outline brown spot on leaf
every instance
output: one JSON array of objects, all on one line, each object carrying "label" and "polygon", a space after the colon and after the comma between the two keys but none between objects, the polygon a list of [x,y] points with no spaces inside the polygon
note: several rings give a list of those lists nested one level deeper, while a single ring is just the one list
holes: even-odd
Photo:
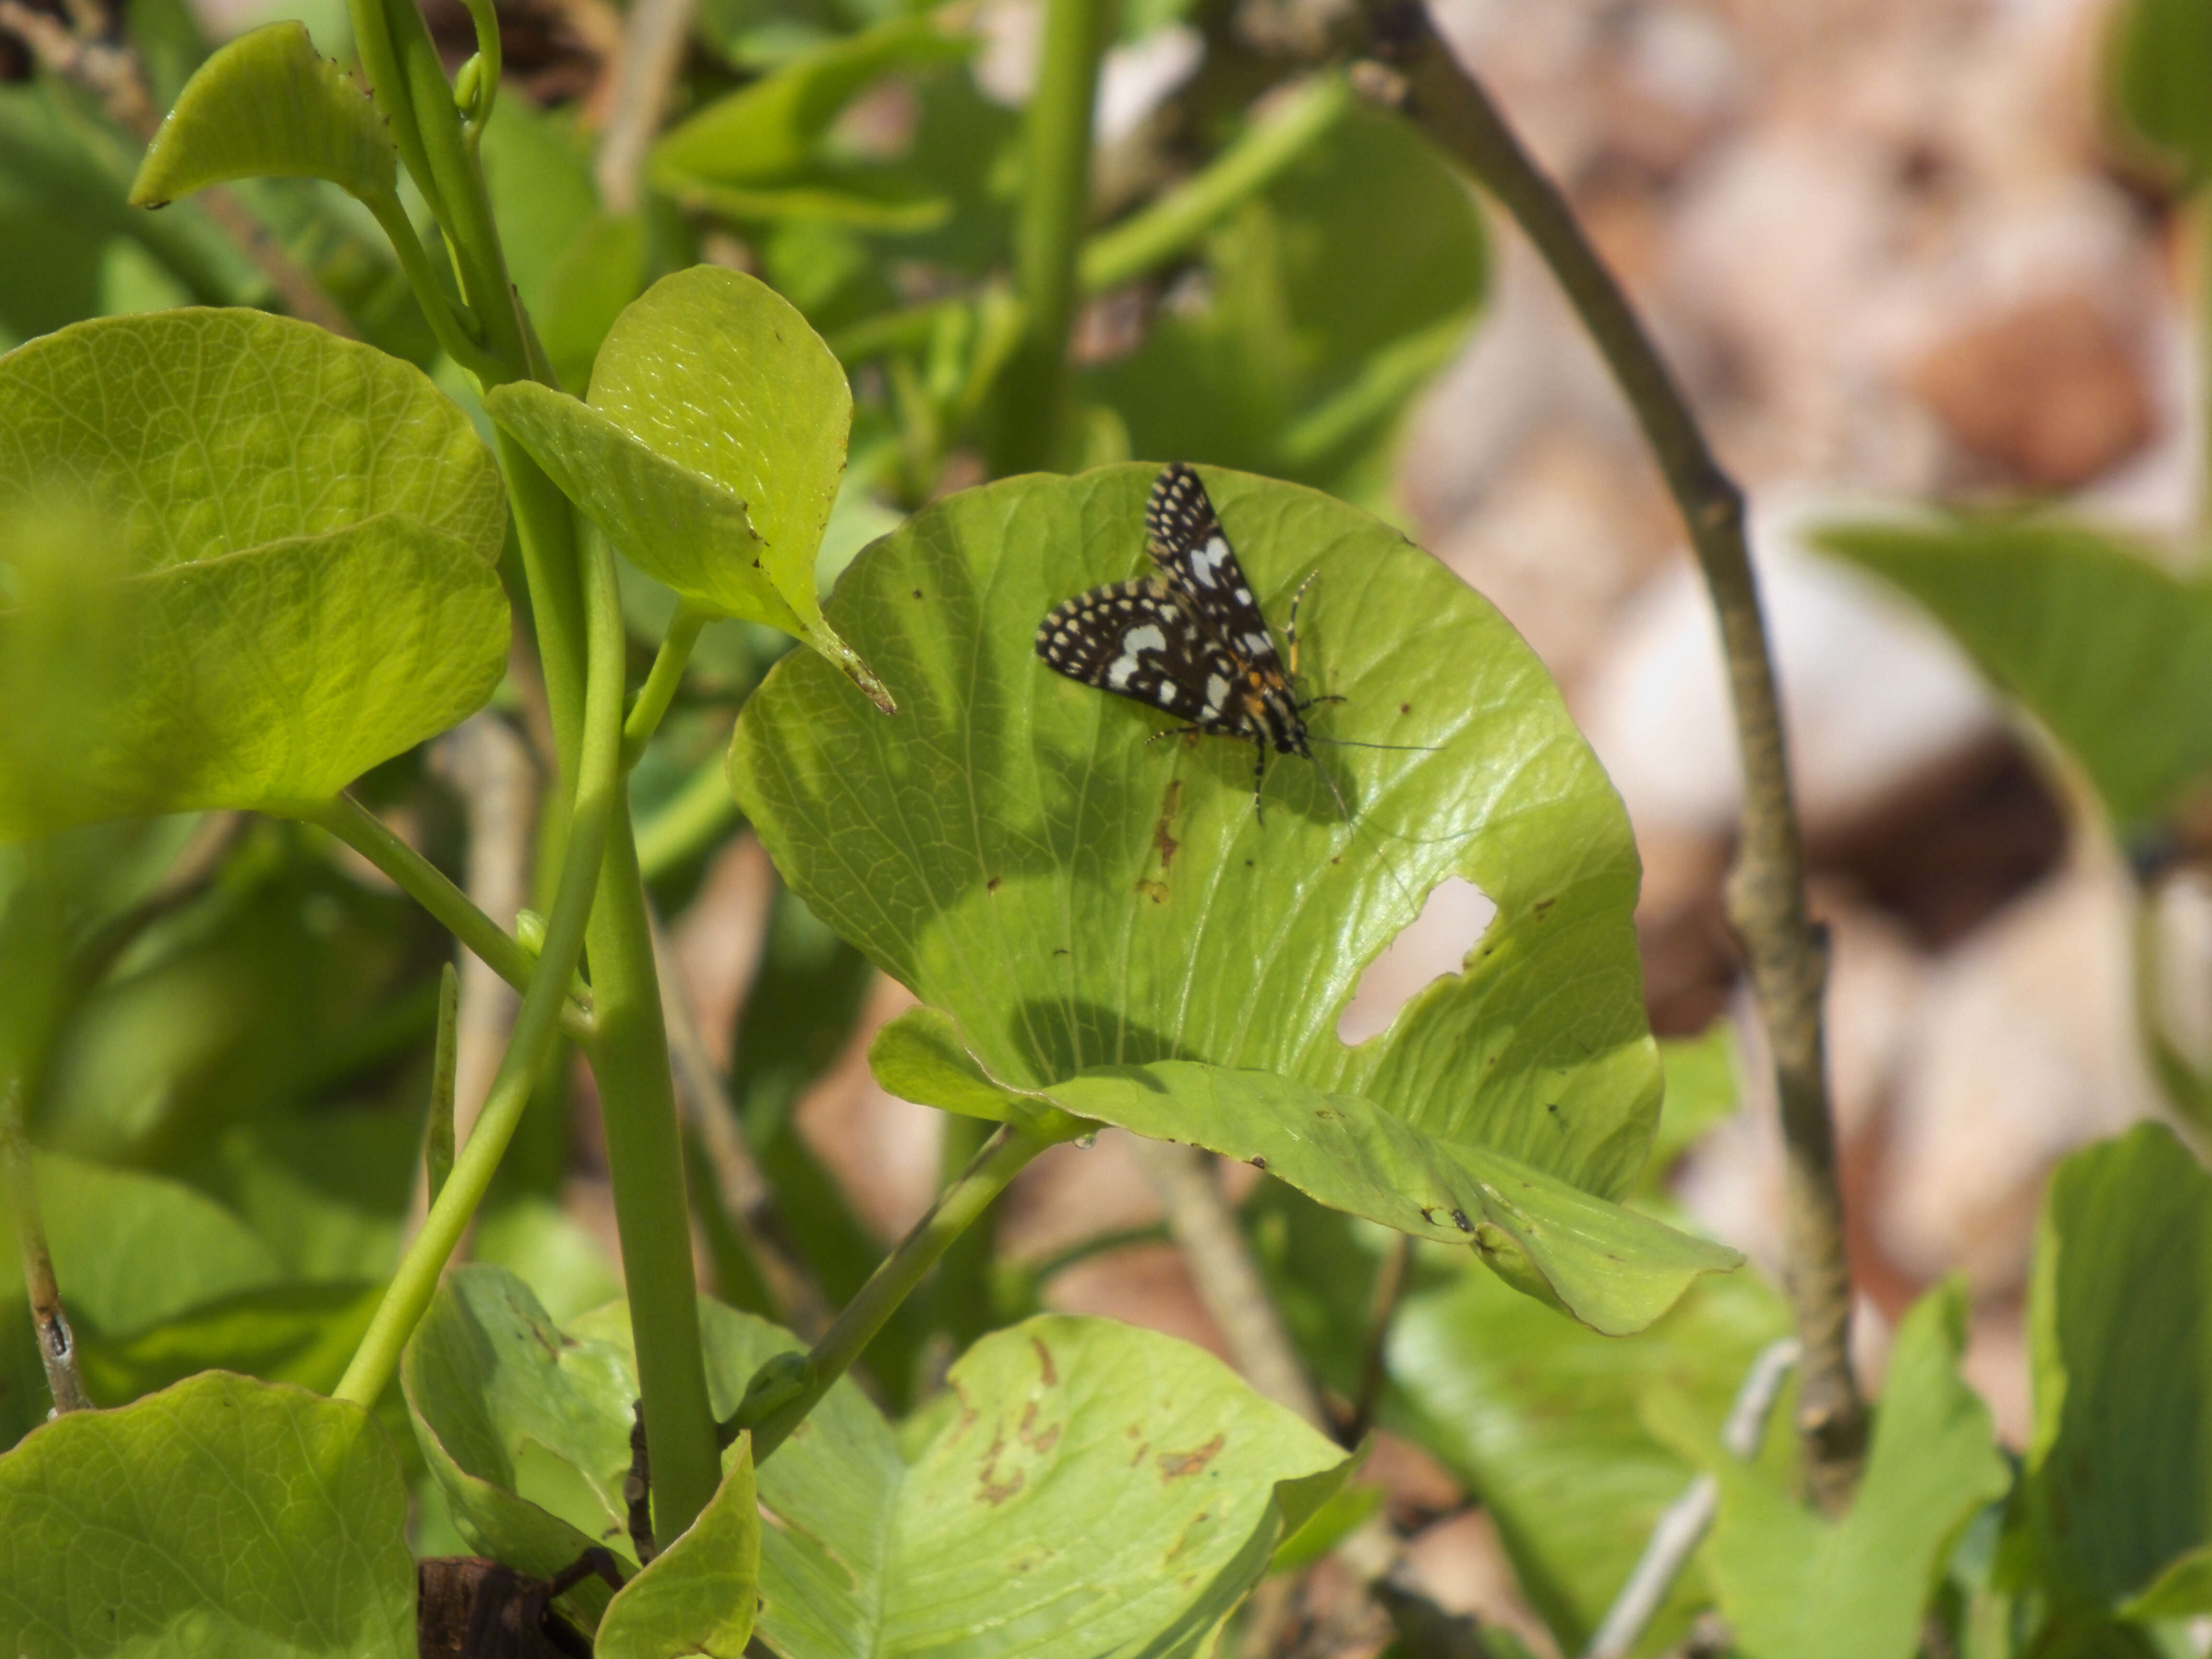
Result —
[{"label": "brown spot on leaf", "polygon": [[1170,1481],[1202,1473],[1225,1445],[1225,1435],[1218,1431],[1205,1444],[1189,1452],[1159,1454],[1158,1462],[1164,1480]]},{"label": "brown spot on leaf", "polygon": [[1042,1382],[1048,1387],[1056,1387],[1059,1382],[1056,1368],[1050,1351],[1041,1340],[1032,1336],[1031,1342],[1038,1359]]},{"label": "brown spot on leaf", "polygon": [[1411,708],[1410,702],[1401,702],[1400,706],[1401,715],[1410,714]]},{"label": "brown spot on leaf", "polygon": [[1256,1155],[1247,1160],[1252,1168],[1264,1171],[1267,1167],[1267,1162],[1264,1156]]},{"label": "brown spot on leaf", "polygon": [[1455,1225],[1462,1232],[1470,1233],[1474,1231],[1474,1225],[1462,1209],[1455,1207],[1450,1212]]},{"label": "brown spot on leaf", "polygon": [[1169,887],[1164,883],[1139,878],[1134,884],[1134,890],[1156,903],[1164,903],[1170,896]]},{"label": "brown spot on leaf", "polygon": [[1001,885],[1001,878],[994,876],[987,881],[987,894],[995,894]]}]

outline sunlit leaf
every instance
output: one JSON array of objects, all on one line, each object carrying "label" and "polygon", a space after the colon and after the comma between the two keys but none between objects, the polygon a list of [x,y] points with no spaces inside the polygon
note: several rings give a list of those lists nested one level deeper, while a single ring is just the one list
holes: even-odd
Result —
[{"label": "sunlit leaf", "polygon": [[599,351],[586,403],[526,381],[500,386],[486,395],[485,406],[630,559],[708,613],[764,622],[804,640],[890,708],[869,668],[823,619],[814,566],[844,464],[852,403],[842,368],[801,315],[763,283],[734,271],[703,265],[665,278],[624,311]]},{"label": "sunlit leaf", "polygon": [[134,206],[158,207],[215,184],[250,177],[303,176],[330,180],[363,201],[392,200],[397,184],[397,153],[385,121],[364,88],[315,52],[305,25],[288,19],[251,31],[220,48],[194,75],[150,143],[129,197]]},{"label": "sunlit leaf", "polygon": [[10,707],[46,706],[53,720],[9,722],[0,734],[0,840],[84,822],[213,805],[288,811],[327,799],[364,771],[463,718],[487,699],[503,671],[510,623],[495,564],[505,528],[502,489],[489,455],[459,411],[412,367],[311,326],[258,313],[190,310],[80,324],[0,357],[0,562],[12,566],[18,600],[0,614],[0,687]]}]

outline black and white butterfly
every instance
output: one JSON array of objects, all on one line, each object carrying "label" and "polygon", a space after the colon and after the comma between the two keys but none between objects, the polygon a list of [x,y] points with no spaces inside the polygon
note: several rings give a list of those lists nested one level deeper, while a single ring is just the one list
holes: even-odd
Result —
[{"label": "black and white butterfly", "polygon": [[1297,617],[1305,584],[1292,599],[1286,633],[1291,668],[1286,673],[1271,629],[1196,472],[1176,462],[1164,468],[1152,487],[1146,509],[1147,550],[1161,574],[1097,587],[1057,606],[1042,621],[1034,642],[1037,654],[1052,669],[1073,679],[1156,708],[1188,723],[1176,730],[1250,740],[1256,745],[1255,804],[1257,811],[1269,751],[1313,759],[1304,711],[1339,697],[1298,698],[1293,683],[1297,658]]}]

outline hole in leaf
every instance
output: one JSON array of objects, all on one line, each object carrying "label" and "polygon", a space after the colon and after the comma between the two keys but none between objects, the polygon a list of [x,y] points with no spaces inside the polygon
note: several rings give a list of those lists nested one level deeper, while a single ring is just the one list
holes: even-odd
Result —
[{"label": "hole in leaf", "polygon": [[1428,894],[1419,914],[1367,967],[1337,1024],[1337,1036],[1346,1044],[1357,1044],[1388,1029],[1405,1004],[1433,981],[1458,972],[1496,915],[1496,905],[1471,882],[1456,876],[1447,878]]}]

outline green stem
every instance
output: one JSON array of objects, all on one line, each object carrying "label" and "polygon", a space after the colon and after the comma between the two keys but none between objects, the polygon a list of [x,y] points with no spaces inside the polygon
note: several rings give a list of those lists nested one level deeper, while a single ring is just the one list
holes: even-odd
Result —
[{"label": "green stem", "polygon": [[441,965],[430,1109],[426,1139],[425,1162],[428,1202],[434,1204],[451,1173],[456,1144],[455,1103],[457,1072],[459,980],[451,961]]},{"label": "green stem", "polygon": [[422,312],[442,349],[479,382],[501,379],[497,364],[477,341],[470,337],[448,295],[439,283],[425,247],[394,192],[380,198],[362,199],[386,234]]},{"label": "green stem", "polygon": [[1049,465],[1059,454],[1066,398],[1067,344],[1075,314],[1078,255],[1089,201],[1092,133],[1098,71],[1113,13],[1113,0],[1048,0],[1037,82],[1026,114],[1024,191],[1015,234],[1015,275],[1025,325],[1024,338],[1008,365],[993,471],[1000,476]]},{"label": "green stem", "polygon": [[597,1033],[591,1059],[599,1087],[611,1182],[652,1470],[656,1536],[665,1543],[685,1530],[714,1494],[720,1479],[719,1455],[701,1346],[681,1142],[659,984],[627,803],[617,802],[613,832],[605,843],[599,896],[589,932]]},{"label": "green stem", "polygon": [[[504,431],[495,428],[496,447],[517,532],[559,773],[559,798],[564,807],[572,802],[579,775],[588,665],[588,631],[582,597],[583,578],[574,518],[568,501],[526,451]],[[557,829],[558,814],[547,814],[548,829]]]},{"label": "green stem", "polygon": [[1352,95],[1342,76],[1332,73],[1320,76],[1303,88],[1273,117],[1249,129],[1211,165],[1120,224],[1091,239],[1082,250],[1079,269],[1081,290],[1092,295],[1131,281],[1182,254],[1201,234],[1262,188],[1328,132],[1352,105]]},{"label": "green stem", "polygon": [[916,1288],[954,1240],[981,1216],[1021,1170],[1049,1146],[1091,1131],[1097,1126],[1070,1118],[1047,1129],[1003,1124],[890,1255],[880,1265],[807,1356],[807,1376],[804,1389],[752,1428],[756,1464],[772,1454],[817,1405],[836,1379],[848,1370],[897,1308]]},{"label": "green stem", "polygon": [[[343,794],[300,815],[345,842],[419,902],[461,943],[518,991],[527,993],[540,965],[516,939],[483,911],[447,877],[349,794]],[[592,1028],[589,1010],[566,1000],[557,1012],[568,1036],[580,1042],[589,1041]]]},{"label": "green stem", "polygon": [[334,1396],[368,1407],[380,1396],[436,1287],[438,1278],[487,1189],[529,1101],[534,1083],[559,1030],[566,987],[578,965],[599,881],[602,854],[617,823],[628,848],[619,761],[624,659],[623,639],[611,556],[592,564],[593,604],[581,757],[561,878],[538,963],[526,991],[509,1045],[471,1137],[396,1273]]},{"label": "green stem", "polygon": [[634,704],[625,726],[623,737],[625,769],[635,767],[665,714],[682,680],[688,661],[701,630],[710,617],[687,600],[680,604],[669,626],[646,682]]}]

